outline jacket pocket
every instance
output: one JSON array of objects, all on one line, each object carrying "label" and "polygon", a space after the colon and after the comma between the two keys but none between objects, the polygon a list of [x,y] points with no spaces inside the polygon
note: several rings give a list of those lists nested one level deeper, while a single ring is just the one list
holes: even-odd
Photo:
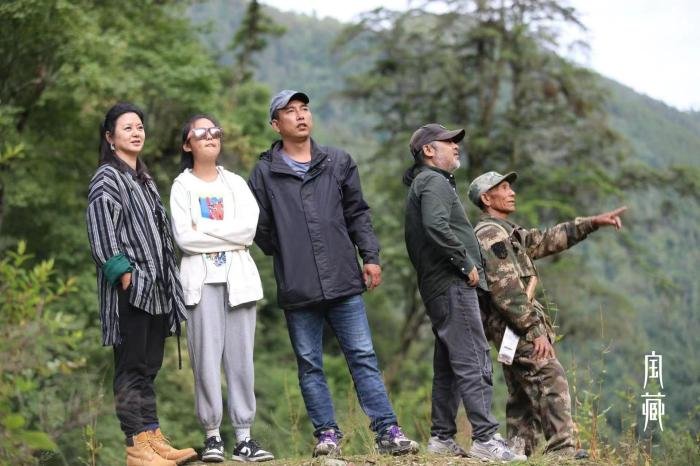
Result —
[{"label": "jacket pocket", "polygon": [[129,289],[129,300],[132,306],[145,311],[150,308],[153,292],[153,278],[146,272],[137,265],[134,265],[134,269],[132,273],[131,285]]},{"label": "jacket pocket", "polygon": [[183,255],[180,267],[180,278],[184,294],[185,304],[189,306],[197,304],[201,296],[201,290],[205,279],[206,267],[202,253],[195,255]]}]

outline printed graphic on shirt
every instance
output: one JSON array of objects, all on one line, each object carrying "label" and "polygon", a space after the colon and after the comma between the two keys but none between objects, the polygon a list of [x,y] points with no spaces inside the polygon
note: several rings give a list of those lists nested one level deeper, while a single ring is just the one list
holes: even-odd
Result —
[{"label": "printed graphic on shirt", "polygon": [[217,267],[225,266],[226,262],[226,254],[223,250],[222,252],[208,253],[206,254],[207,260],[211,262],[211,264]]},{"label": "printed graphic on shirt", "polygon": [[224,220],[224,206],[223,197],[207,196],[200,196],[199,201],[201,216],[204,218],[215,220]]}]

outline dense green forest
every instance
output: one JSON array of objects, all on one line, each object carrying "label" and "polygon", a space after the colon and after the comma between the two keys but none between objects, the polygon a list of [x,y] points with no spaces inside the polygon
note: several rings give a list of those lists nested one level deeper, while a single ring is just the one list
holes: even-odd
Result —
[{"label": "dense green forest", "polygon": [[[569,252],[541,263],[542,296],[559,328],[558,354],[569,375],[581,443],[601,464],[695,464],[700,456],[700,360],[693,356],[700,340],[700,283],[696,277],[700,245],[700,113],[681,112],[576,65],[555,54],[560,27],[580,21],[564,1],[512,1],[506,2],[462,0],[445,3],[440,15],[418,8],[403,12],[374,10],[353,25],[265,8],[251,13],[244,0],[109,2],[12,0],[0,3],[0,199],[0,464],[121,464],[124,444],[114,412],[111,390],[112,349],[100,347],[95,271],[88,247],[84,216],[88,182],[97,165],[98,128],[106,110],[117,100],[131,100],[146,109],[147,140],[143,156],[166,201],[179,165],[178,132],[189,114],[205,111],[219,117],[226,134],[222,163],[245,176],[275,135],[266,125],[269,96],[281,88],[297,88],[310,94],[318,142],[345,147],[356,158],[381,244],[385,283],[366,297],[376,347],[395,408],[406,432],[424,443],[429,435],[432,337],[403,244],[403,170],[409,165],[408,138],[417,126],[432,121],[467,128],[463,170],[457,173],[459,191],[472,221],[479,215],[465,198],[469,179],[486,169],[519,171],[517,220],[527,226],[543,226],[627,203],[623,232],[599,231]],[[253,433],[280,458],[308,457],[313,439],[296,381],[296,366],[281,312],[277,307],[271,261],[255,249],[266,295],[259,308],[256,342],[256,387],[258,411]],[[165,364],[157,382],[162,427],[180,445],[200,446],[203,435],[194,415],[193,380],[186,356],[179,371],[175,339],[168,339]],[[329,338],[325,363],[348,454],[370,452],[374,440],[359,406],[341,353]],[[663,354],[664,389],[652,384],[646,391],[666,394],[662,432],[656,422],[643,429],[644,354]],[[504,420],[505,384],[496,367],[494,409],[498,420]],[[468,443],[468,424],[462,415],[458,441]],[[232,436],[231,426],[223,426],[226,439]]]}]

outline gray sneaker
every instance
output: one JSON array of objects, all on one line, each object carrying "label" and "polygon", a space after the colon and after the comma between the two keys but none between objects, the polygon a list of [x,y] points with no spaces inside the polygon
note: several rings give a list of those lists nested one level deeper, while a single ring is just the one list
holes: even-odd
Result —
[{"label": "gray sneaker", "polygon": [[467,457],[468,453],[452,438],[442,439],[436,436],[431,436],[428,442],[427,449],[428,453],[436,455],[453,456]]},{"label": "gray sneaker", "polygon": [[376,440],[377,448],[380,454],[388,454],[396,456],[408,454],[416,454],[419,450],[419,446],[417,442],[406,437],[398,425],[392,425],[381,434]]},{"label": "gray sneaker", "polygon": [[527,461],[527,456],[513,453],[507,445],[504,439],[497,433],[488,441],[484,443],[475,439],[469,452],[470,457],[479,459],[501,461],[505,462],[518,461]]}]

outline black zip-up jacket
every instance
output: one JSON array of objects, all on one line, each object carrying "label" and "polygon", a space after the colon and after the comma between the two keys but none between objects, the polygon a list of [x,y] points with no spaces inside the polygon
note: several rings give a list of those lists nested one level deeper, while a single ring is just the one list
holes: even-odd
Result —
[{"label": "black zip-up jacket", "polygon": [[281,308],[290,310],[362,293],[366,289],[357,257],[358,250],[364,263],[379,264],[379,244],[372,227],[369,207],[363,198],[357,166],[348,153],[336,148],[318,145],[312,140],[312,156],[308,172],[303,177],[293,171],[280,155],[282,141],[276,141],[268,151],[262,153],[250,176],[249,185],[260,207],[260,213],[255,241],[265,254],[273,256],[278,302]]}]

